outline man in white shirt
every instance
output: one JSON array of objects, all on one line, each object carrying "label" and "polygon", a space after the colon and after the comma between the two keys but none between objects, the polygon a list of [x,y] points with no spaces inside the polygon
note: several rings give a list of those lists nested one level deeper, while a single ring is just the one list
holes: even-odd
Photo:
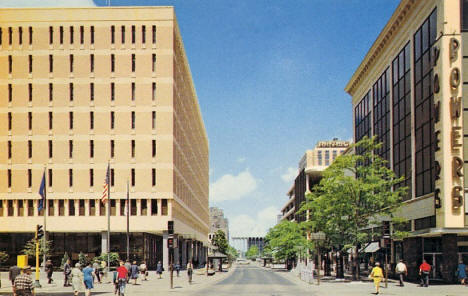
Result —
[{"label": "man in white shirt", "polygon": [[400,286],[404,286],[403,279],[403,275],[407,276],[407,268],[403,260],[400,260],[398,264],[396,266],[395,270],[396,272],[399,276]]}]

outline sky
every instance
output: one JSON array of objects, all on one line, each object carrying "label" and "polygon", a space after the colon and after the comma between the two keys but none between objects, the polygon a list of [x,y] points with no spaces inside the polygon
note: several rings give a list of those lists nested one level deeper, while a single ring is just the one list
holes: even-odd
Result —
[{"label": "sky", "polygon": [[[299,161],[307,149],[313,149],[318,141],[335,139],[350,140],[353,136],[351,98],[343,89],[398,5],[400,0],[177,0],[111,0],[111,6],[145,6],[168,5],[174,6],[208,136],[210,148],[210,206],[221,207],[229,220],[230,236],[263,236],[276,222],[276,218],[288,198],[286,194],[296,176]],[[0,7],[43,6],[106,6],[107,0],[0,0]]]}]

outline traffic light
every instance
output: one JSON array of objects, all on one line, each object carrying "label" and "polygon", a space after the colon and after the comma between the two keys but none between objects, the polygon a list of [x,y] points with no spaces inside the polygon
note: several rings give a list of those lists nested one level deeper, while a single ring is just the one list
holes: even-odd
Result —
[{"label": "traffic light", "polygon": [[174,234],[174,221],[168,221],[168,234],[170,235]]},{"label": "traffic light", "polygon": [[170,248],[174,248],[174,237],[170,236],[169,238],[168,236],[167,243],[167,247]]},{"label": "traffic light", "polygon": [[385,238],[389,238],[391,233],[390,232],[390,221],[383,221],[383,237]]},{"label": "traffic light", "polygon": [[44,235],[43,225],[37,225],[36,228],[36,239],[41,239]]}]

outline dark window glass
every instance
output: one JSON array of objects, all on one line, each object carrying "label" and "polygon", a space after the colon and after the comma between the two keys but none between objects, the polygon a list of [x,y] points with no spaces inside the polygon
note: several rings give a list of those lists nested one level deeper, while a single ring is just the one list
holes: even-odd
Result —
[{"label": "dark window glass", "polygon": [[80,26],[80,44],[83,44],[84,42],[84,26]]},{"label": "dark window glass", "polygon": [[131,186],[135,186],[135,170],[133,167],[131,170]]},{"label": "dark window glass", "polygon": [[80,199],[79,202],[79,210],[78,212],[79,216],[84,216],[85,214],[85,201],[82,199]]},{"label": "dark window glass", "polygon": [[92,169],[91,168],[89,172],[90,178],[90,187],[93,187],[94,185],[94,170]]},{"label": "dark window glass", "polygon": [[12,142],[10,141],[8,141],[8,159],[11,159],[12,157]]},{"label": "dark window glass", "polygon": [[113,54],[111,54],[111,72],[115,72],[115,55]]},{"label": "dark window glass", "polygon": [[19,27],[18,29],[19,41],[20,46],[22,43],[23,35],[23,31],[22,27]]},{"label": "dark window glass", "polygon": [[32,45],[33,41],[33,28],[31,27],[29,27],[29,45]]},{"label": "dark window glass", "polygon": [[18,200],[17,203],[18,212],[18,216],[24,216],[24,201],[22,200]]},{"label": "dark window glass", "polygon": [[73,113],[74,112],[69,112],[69,129],[73,129],[74,124]]},{"label": "dark window glass", "polygon": [[91,54],[90,57],[90,72],[93,73],[94,71],[94,54]]},{"label": "dark window glass", "polygon": [[155,199],[151,199],[151,215],[157,215],[158,211],[158,209],[157,200]]},{"label": "dark window glass", "polygon": [[90,146],[90,158],[94,158],[94,140],[90,140],[89,144]]},{"label": "dark window glass", "polygon": [[12,113],[10,112],[8,112],[8,130],[11,131],[12,127]]},{"label": "dark window glass", "polygon": [[13,60],[11,55],[8,56],[9,68],[9,73],[11,74],[12,72]]},{"label": "dark window glass", "polygon": [[461,6],[462,4],[461,11],[461,19],[462,29],[463,31],[468,30],[468,0],[461,0]]},{"label": "dark window glass", "polygon": [[152,84],[152,100],[155,101],[156,97],[156,84],[154,81]]},{"label": "dark window glass", "polygon": [[135,42],[136,37],[135,33],[136,34],[135,30],[135,26],[133,24],[131,28],[132,30],[132,44],[136,43]]},{"label": "dark window glass", "polygon": [[115,154],[115,145],[114,140],[111,140],[110,143],[110,155],[111,153],[110,157],[113,158],[114,158]]},{"label": "dark window glass", "polygon": [[124,44],[125,42],[125,26],[121,26],[121,43]]},{"label": "dark window glass", "polygon": [[28,86],[28,97],[30,103],[32,101],[33,93],[33,87],[31,83],[29,83]]},{"label": "dark window glass", "polygon": [[69,169],[69,187],[73,187],[73,170],[71,169]]},{"label": "dark window glass", "polygon": [[72,74],[74,67],[74,56],[71,54],[70,53],[69,60],[70,67],[70,71]]},{"label": "dark window glass", "polygon": [[131,140],[131,157],[134,158],[135,156],[135,140]]},{"label": "dark window glass", "polygon": [[54,216],[55,212],[54,207],[54,200],[48,200],[48,216]]},{"label": "dark window glass", "polygon": [[[4,44],[3,43],[2,41],[3,37],[3,31],[1,27],[0,28],[0,45]],[[1,213],[1,208],[0,211]]]},{"label": "dark window glass", "polygon": [[131,114],[131,128],[134,129],[135,129],[135,111],[132,111]]},{"label": "dark window glass", "polygon": [[70,44],[73,44],[74,42],[74,27],[72,26],[70,26]]},{"label": "dark window glass", "polygon": [[53,128],[53,113],[51,112],[49,112],[49,130],[52,130]]},{"label": "dark window glass", "polygon": [[28,140],[28,158],[32,158],[32,141],[30,140]]},{"label": "dark window glass", "polygon": [[69,200],[69,211],[68,215],[71,216],[75,216],[75,201],[73,200]]},{"label": "dark window glass", "polygon": [[11,169],[8,169],[7,172],[7,176],[8,188],[11,188],[12,182],[12,173]]},{"label": "dark window glass", "polygon": [[50,102],[53,101],[53,84],[51,83],[49,83],[49,100]]},{"label": "dark window glass", "polygon": [[112,199],[110,201],[110,215],[112,216],[116,216],[116,200]]},{"label": "dark window glass", "polygon": [[126,201],[125,199],[121,199],[120,202],[120,216],[126,216]]},{"label": "dark window glass", "polygon": [[112,167],[111,172],[110,181],[112,188],[114,185],[114,179],[115,181],[114,177],[115,177],[114,173],[114,169]]},{"label": "dark window glass", "polygon": [[94,101],[94,83],[90,83],[90,101]]},{"label": "dark window glass", "polygon": [[53,156],[53,144],[52,140],[48,140],[48,144],[49,158],[52,158]]},{"label": "dark window glass", "polygon": [[[34,216],[34,205],[33,200],[28,200],[27,204],[28,208],[27,212],[28,212],[27,216]],[[0,212],[4,212],[3,211],[1,204],[0,205]],[[2,213],[0,213],[0,216],[2,216]]]},{"label": "dark window glass", "polygon": [[60,26],[59,31],[59,40],[60,44],[63,44],[63,40],[64,32],[63,26]]},{"label": "dark window glass", "polygon": [[8,29],[9,41],[9,45],[12,45],[12,41],[13,37],[12,34],[13,36],[13,31],[12,27],[9,27]]},{"label": "dark window glass", "polygon": [[135,54],[132,54],[131,57],[132,68],[132,72],[135,72],[136,64],[136,58]]},{"label": "dark window glass", "polygon": [[156,44],[156,27],[154,24],[152,27],[152,43],[155,44]]},{"label": "dark window glass", "polygon": [[[389,77],[389,69],[386,69],[373,86],[372,88],[373,100],[373,116],[374,134],[377,138],[379,142],[382,142],[382,146],[376,153],[388,162],[390,158],[390,143],[389,141],[390,127],[388,123],[390,119],[390,107],[389,109],[390,101],[390,90],[387,86],[387,77]],[[391,165],[387,162],[387,166]],[[401,69],[405,69],[402,66]]]},{"label": "dark window glass", "polygon": [[91,111],[90,114],[90,129],[93,130],[94,128],[94,112]]},{"label": "dark window glass", "polygon": [[131,100],[134,101],[135,99],[135,97],[136,87],[134,82],[132,82],[131,85]]},{"label": "dark window glass", "polygon": [[32,130],[32,112],[28,112],[28,129],[31,130]]},{"label": "dark window glass", "polygon": [[52,187],[53,183],[53,173],[52,169],[48,169],[48,181],[49,185],[47,186]]},{"label": "dark window glass", "polygon": [[152,54],[152,72],[155,72],[156,70],[156,54]]},{"label": "dark window glass", "polygon": [[69,158],[73,158],[73,140],[69,140]]},{"label": "dark window glass", "polygon": [[28,58],[29,64],[28,62],[29,66],[29,73],[32,73],[33,69],[33,59],[32,55],[29,55]]},{"label": "dark window glass", "polygon": [[142,216],[146,216],[148,214],[147,201],[146,199],[142,199],[141,202],[141,214]]},{"label": "dark window glass", "polygon": [[168,214],[168,204],[167,199],[162,199],[161,202],[162,203],[161,206],[161,213],[163,216],[167,216]]},{"label": "dark window glass", "polygon": [[111,43],[114,44],[115,42],[115,26],[111,26]]},{"label": "dark window glass", "polygon": [[115,125],[115,115],[114,111],[111,111],[110,116],[110,128],[113,129],[114,129]]},{"label": "dark window glass", "polygon": [[94,26],[91,26],[90,31],[90,43],[93,44],[94,44]]},{"label": "dark window glass", "polygon": [[95,216],[96,214],[96,201],[91,199],[90,201],[89,199],[89,216]]},{"label": "dark window glass", "polygon": [[156,170],[154,167],[152,170],[152,185],[153,187],[156,186]]},{"label": "dark window glass", "polygon": [[8,84],[8,101],[11,102],[12,102],[12,90],[13,92],[12,88],[12,84]]},{"label": "dark window glass", "polygon": [[74,99],[74,87],[73,83],[70,83],[69,86],[69,91],[70,101],[73,101]]},{"label": "dark window glass", "polygon": [[52,73],[53,71],[53,55],[49,55],[49,72]]},{"label": "dark window glass", "polygon": [[142,44],[145,44],[146,42],[146,27],[144,24],[142,27]]},{"label": "dark window glass", "polygon": [[156,140],[152,140],[152,157],[155,157],[156,155]]},{"label": "dark window glass", "polygon": [[137,208],[136,201],[135,199],[131,199],[130,202],[130,215],[132,216],[137,215]]}]

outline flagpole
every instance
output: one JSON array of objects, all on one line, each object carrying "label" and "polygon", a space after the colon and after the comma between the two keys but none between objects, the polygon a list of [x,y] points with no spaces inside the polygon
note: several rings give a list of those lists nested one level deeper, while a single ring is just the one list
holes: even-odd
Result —
[{"label": "flagpole", "polygon": [[111,188],[110,167],[110,161],[108,162],[108,166],[106,174],[108,173],[108,176],[105,177],[108,178],[108,189],[107,216],[107,241],[107,259],[108,271],[110,271],[110,202],[111,196],[110,191],[111,193],[110,186]]},{"label": "flagpole", "polygon": [[129,223],[130,209],[129,190],[129,182],[127,179],[127,216],[126,214],[127,221],[126,238],[127,256],[127,260],[130,260],[130,253],[129,232]]},{"label": "flagpole", "polygon": [[47,190],[47,179],[46,175],[47,167],[45,164],[44,169],[44,175],[43,173],[44,179],[44,230],[43,249],[43,265],[44,271],[45,273],[46,259],[46,246],[47,236],[46,219],[48,212]]}]

